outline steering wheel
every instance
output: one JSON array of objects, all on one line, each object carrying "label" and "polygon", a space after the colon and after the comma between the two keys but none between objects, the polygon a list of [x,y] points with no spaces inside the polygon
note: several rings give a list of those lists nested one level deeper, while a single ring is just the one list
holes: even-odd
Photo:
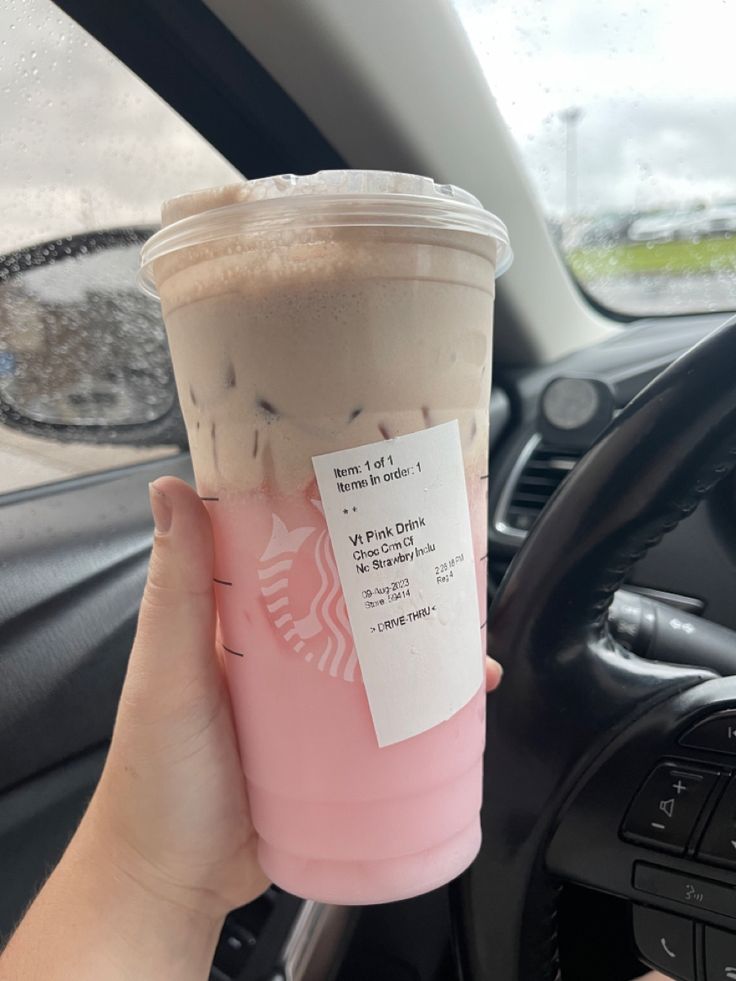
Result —
[{"label": "steering wheel", "polygon": [[560,977],[556,922],[561,886],[572,882],[632,901],[636,940],[646,959],[676,977],[713,981],[736,977],[736,913],[736,776],[736,681],[706,669],[646,661],[630,653],[613,639],[607,627],[607,607],[632,566],[698,505],[736,465],[736,317],[679,358],[625,408],[570,475],[541,516],[511,566],[492,606],[488,647],[505,668],[502,688],[489,700],[483,817],[484,842],[477,861],[453,888],[461,967],[465,981],[553,981]]}]

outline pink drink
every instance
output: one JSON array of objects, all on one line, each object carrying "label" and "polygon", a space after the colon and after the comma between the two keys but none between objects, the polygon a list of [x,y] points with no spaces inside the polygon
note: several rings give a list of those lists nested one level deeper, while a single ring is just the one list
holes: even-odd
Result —
[{"label": "pink drink", "polygon": [[[443,216],[423,224],[416,219],[388,223],[389,209],[422,211],[445,193],[422,178],[351,173],[259,182],[175,200],[163,214],[167,222],[217,207],[199,218],[185,218],[159,234],[183,229],[185,245],[152,256],[155,282],[161,297],[199,493],[207,503],[216,538],[215,586],[230,689],[261,863],[276,883],[298,895],[333,903],[373,903],[410,897],[448,882],[470,864],[479,848],[485,701],[482,688],[450,718],[408,739],[379,747],[311,457],[416,432],[457,419],[464,465],[478,595],[478,628],[484,636],[487,544],[486,491],[492,314],[497,245],[494,238]],[[447,201],[468,223],[479,207],[456,191]],[[218,222],[218,235],[197,237],[196,222]],[[379,217],[366,226],[365,209],[372,203]],[[401,570],[386,575],[401,584]],[[290,224],[278,223],[286,208]]]}]

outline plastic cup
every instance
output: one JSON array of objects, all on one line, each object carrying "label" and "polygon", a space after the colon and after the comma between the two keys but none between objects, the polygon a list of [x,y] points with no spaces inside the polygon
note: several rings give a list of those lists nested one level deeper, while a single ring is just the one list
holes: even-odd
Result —
[{"label": "plastic cup", "polygon": [[[143,247],[141,284],[161,301],[199,493],[211,516],[216,546],[215,593],[240,749],[263,870],[280,886],[299,896],[339,904],[370,904],[414,896],[446,883],[470,865],[479,848],[485,716],[482,656],[485,649],[488,437],[494,280],[512,261],[506,228],[468,193],[420,177],[382,172],[345,171],[264,179],[176,198],[163,206],[163,228]],[[381,745],[377,735],[375,678],[369,702],[362,670],[364,641],[356,645],[349,612],[357,598],[344,592],[312,458],[383,441],[388,453],[398,437],[426,432],[430,441],[448,423],[458,431],[462,508],[467,508],[472,544],[454,571],[469,570],[473,628],[480,636],[472,667],[479,684],[457,712],[417,734]],[[442,669],[452,670],[457,631],[433,613],[428,599],[424,638],[441,639]],[[389,569],[384,578],[396,612],[420,601],[401,598],[402,573]],[[404,664],[423,653],[404,644],[398,630],[390,650]],[[422,710],[424,680],[406,703],[407,717]],[[418,499],[432,491],[417,473],[409,492]],[[452,678],[438,670],[435,687]]]}]

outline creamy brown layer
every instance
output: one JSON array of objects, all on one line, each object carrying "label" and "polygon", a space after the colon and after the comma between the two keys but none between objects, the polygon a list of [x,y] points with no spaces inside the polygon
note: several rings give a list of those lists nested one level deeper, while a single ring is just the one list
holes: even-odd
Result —
[{"label": "creamy brown layer", "polygon": [[311,456],[411,432],[458,418],[467,468],[485,473],[487,448],[487,409],[490,385],[495,246],[492,241],[470,234],[385,229],[311,230],[307,233],[283,230],[275,235],[247,236],[189,249],[157,261],[155,268],[197,480],[204,492],[230,493],[262,487],[291,494],[312,481]]}]

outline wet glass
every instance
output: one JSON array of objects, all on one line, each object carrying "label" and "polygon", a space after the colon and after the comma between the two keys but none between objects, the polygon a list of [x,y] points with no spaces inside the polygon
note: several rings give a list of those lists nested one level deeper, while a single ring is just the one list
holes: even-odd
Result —
[{"label": "wet glass", "polygon": [[731,3],[708,0],[696,6],[686,0],[593,0],[562,0],[550,5],[537,0],[453,0],[546,213],[552,236],[581,288],[595,301],[617,313],[636,317],[736,309],[736,129],[733,125],[736,102],[731,69],[736,10]]},{"label": "wet glass", "polygon": [[[56,436],[61,440],[63,425],[139,427],[167,415],[175,397],[159,311],[135,286],[136,259],[142,235],[156,230],[161,201],[194,188],[232,182],[242,178],[206,141],[126,67],[48,0],[5,0],[0,6],[0,214],[0,399],[30,420],[57,424]],[[121,429],[114,444],[59,441],[0,424],[0,493],[171,453],[175,446],[139,446]],[[84,252],[84,241],[105,230],[132,230],[139,236],[128,250],[123,243],[92,255]]]}]

